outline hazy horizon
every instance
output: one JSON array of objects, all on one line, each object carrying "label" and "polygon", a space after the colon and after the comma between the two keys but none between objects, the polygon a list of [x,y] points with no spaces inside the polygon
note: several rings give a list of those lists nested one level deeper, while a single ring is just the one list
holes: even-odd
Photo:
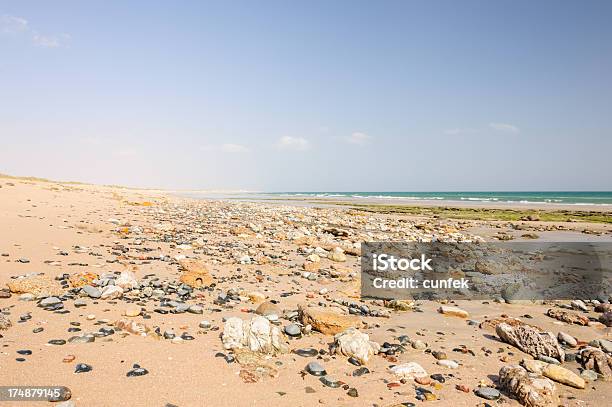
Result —
[{"label": "hazy horizon", "polygon": [[612,58],[612,3],[605,1],[580,2],[390,1],[378,3],[355,1],[293,3],[277,2],[183,2],[176,4],[59,1],[39,2],[0,1],[0,90],[0,173],[62,180],[144,187],[197,190],[308,191],[459,191],[612,191],[612,117],[610,113]]}]

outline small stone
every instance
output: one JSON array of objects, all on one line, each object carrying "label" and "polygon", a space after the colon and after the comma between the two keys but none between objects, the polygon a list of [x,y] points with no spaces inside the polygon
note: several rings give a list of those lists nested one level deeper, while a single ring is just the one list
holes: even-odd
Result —
[{"label": "small stone", "polygon": [[308,363],[305,369],[306,371],[307,372],[314,376],[325,376],[327,373],[324,367],[317,362],[313,361]]},{"label": "small stone", "polygon": [[97,288],[90,285],[86,285],[81,287],[82,292],[84,293],[91,298],[95,299],[100,298],[102,294],[101,290]]},{"label": "small stone", "polygon": [[438,360],[448,359],[447,358],[447,356],[445,352],[439,351],[433,351],[432,354],[432,356]]},{"label": "small stone", "polygon": [[557,338],[559,342],[564,343],[569,346],[573,347],[577,346],[577,341],[575,338],[568,334],[563,332],[559,332]]},{"label": "small stone", "polygon": [[352,376],[357,377],[370,373],[370,370],[366,367],[360,367],[352,372]]},{"label": "small stone", "polygon": [[347,393],[350,397],[358,397],[358,393],[357,389],[353,388],[350,388]]},{"label": "small stone", "polygon": [[92,370],[93,368],[92,366],[84,363],[81,363],[77,364],[75,369],[75,373],[79,373],[88,372]]},{"label": "small stone", "polygon": [[49,341],[48,340],[48,344],[55,345],[62,345],[66,344],[66,340],[60,339],[53,339]]},{"label": "small stone", "polygon": [[147,369],[143,368],[138,365],[134,365],[134,368],[131,370],[127,372],[126,376],[129,377],[136,377],[145,375],[149,373],[149,371]]},{"label": "small stone", "polygon": [[452,360],[446,359],[442,359],[444,360],[438,360],[437,363],[438,365],[450,368],[451,369],[455,369],[459,367],[459,364],[456,362]]},{"label": "small stone", "polygon": [[501,397],[501,393],[496,389],[489,387],[480,387],[475,390],[475,394],[480,397],[489,400],[496,400],[500,398]]},{"label": "small stone", "polygon": [[424,368],[415,362],[410,362],[394,366],[390,368],[391,373],[392,373],[401,379],[413,379],[416,377],[424,377],[428,375]]},{"label": "small stone", "polygon": [[320,377],[319,381],[320,380],[325,386],[332,388],[337,388],[341,386],[341,383],[338,381],[325,375],[325,376]]},{"label": "small stone", "polygon": [[75,355],[66,355],[62,360],[62,362],[67,363],[69,363],[75,360]]},{"label": "small stone", "polygon": [[440,383],[445,383],[446,381],[446,380],[442,374],[433,374],[429,377],[434,380]]},{"label": "small stone", "polygon": [[422,377],[415,377],[414,380],[417,383],[421,385],[427,385],[431,384],[431,378],[430,378],[426,376]]},{"label": "small stone", "polygon": [[192,305],[188,308],[187,312],[194,314],[203,314],[203,307],[198,305]]},{"label": "small stone", "polygon": [[470,392],[470,388],[467,386],[463,384],[457,384],[455,387],[456,389],[465,393],[469,393]]},{"label": "small stone", "polygon": [[301,334],[301,329],[299,325],[295,324],[290,324],[285,327],[284,330],[286,334],[292,337],[299,337]]},{"label": "small stone", "polygon": [[438,310],[438,312],[445,315],[454,316],[462,318],[466,318],[470,316],[468,312],[457,307],[451,307],[441,306]]},{"label": "small stone", "polygon": [[63,302],[57,297],[48,297],[46,298],[45,298],[39,302],[39,306],[44,308],[45,307],[53,306],[54,305],[60,304]]},{"label": "small stone", "polygon": [[141,310],[140,306],[134,304],[130,304],[124,311],[123,315],[130,317],[136,317],[140,315],[141,314]]},{"label": "small stone", "polygon": [[206,329],[210,329],[212,325],[211,324],[209,321],[205,320],[204,320],[199,323],[199,328]]},{"label": "small stone", "polygon": [[583,370],[580,375],[585,381],[589,381],[590,382],[595,381],[598,379],[598,375],[595,371],[588,369],[584,370]]}]

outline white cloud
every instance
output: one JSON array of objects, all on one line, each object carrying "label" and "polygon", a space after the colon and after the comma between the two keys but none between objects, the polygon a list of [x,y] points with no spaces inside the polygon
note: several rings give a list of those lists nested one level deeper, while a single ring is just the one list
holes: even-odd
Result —
[{"label": "white cloud", "polygon": [[0,27],[4,33],[12,34],[21,32],[29,30],[28,21],[22,18],[9,15],[2,15],[0,18]]},{"label": "white cloud", "polygon": [[221,145],[220,148],[221,151],[229,153],[244,153],[250,151],[247,147],[243,145],[230,143],[226,143]]},{"label": "white cloud", "polygon": [[50,37],[37,34],[34,34],[32,38],[33,42],[38,46],[49,48],[56,48],[61,46],[59,39],[56,37]]},{"label": "white cloud", "polygon": [[310,147],[309,141],[303,138],[299,137],[283,136],[278,141],[276,145],[280,149],[300,151],[308,150]]},{"label": "white cloud", "polygon": [[353,132],[352,134],[343,138],[347,143],[358,145],[364,145],[366,144],[372,139],[368,134],[360,132]]},{"label": "white cloud", "polygon": [[489,127],[497,131],[500,131],[512,133],[519,133],[520,131],[521,130],[517,127],[513,125],[505,123],[491,123],[490,122]]},{"label": "white cloud", "polygon": [[0,18],[0,31],[7,34],[17,35],[20,34],[29,37],[34,45],[47,48],[56,48],[66,46],[66,43],[72,38],[67,34],[62,34],[58,36],[52,35],[45,35],[41,34],[30,26],[27,20],[23,18],[9,15],[2,15]]}]

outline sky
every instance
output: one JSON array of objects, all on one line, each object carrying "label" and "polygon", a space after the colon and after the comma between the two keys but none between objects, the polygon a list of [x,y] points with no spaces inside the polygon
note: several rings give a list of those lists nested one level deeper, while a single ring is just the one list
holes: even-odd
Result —
[{"label": "sky", "polygon": [[612,190],[612,2],[608,1],[262,1],[0,1],[0,173],[109,184],[178,189],[239,189],[263,191],[363,191]]}]

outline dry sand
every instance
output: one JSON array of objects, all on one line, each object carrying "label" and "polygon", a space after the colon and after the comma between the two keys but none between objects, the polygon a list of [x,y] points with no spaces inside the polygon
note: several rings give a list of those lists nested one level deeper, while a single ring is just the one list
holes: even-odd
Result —
[{"label": "dry sand", "polygon": [[[285,310],[295,310],[300,303],[333,305],[332,298],[348,299],[356,284],[349,278],[322,278],[315,282],[301,277],[305,254],[298,251],[300,246],[286,236],[272,236],[273,220],[282,234],[308,232],[317,236],[337,218],[338,228],[350,226],[356,240],[362,236],[369,219],[376,219],[375,224],[387,223],[398,230],[372,232],[374,238],[404,238],[423,232],[413,227],[423,220],[402,216],[369,215],[361,218],[344,209],[289,207],[265,203],[195,201],[170,196],[158,191],[141,191],[107,187],[0,179],[0,252],[9,256],[0,258],[0,289],[15,276],[37,272],[52,277],[87,271],[98,273],[133,270],[139,282],[150,273],[166,281],[177,281],[180,273],[174,256],[197,257],[208,265],[217,284],[213,291],[198,291],[199,298],[188,299],[187,304],[202,304],[203,314],[184,313],[163,315],[152,311],[160,306],[157,299],[138,300],[151,318],[135,317],[129,319],[165,330],[172,328],[178,335],[186,331],[196,339],[175,344],[171,340],[120,333],[98,338],[92,343],[49,345],[47,341],[95,331],[121,318],[131,296],[115,300],[86,300],[87,306],[76,308],[72,299],[64,300],[65,314],[44,310],[33,301],[21,301],[19,293],[0,300],[0,307],[11,320],[13,326],[0,332],[0,386],[39,386],[60,385],[70,387],[75,406],[253,406],[316,406],[391,406],[398,403],[422,403],[415,398],[415,384],[411,381],[389,390],[387,383],[396,380],[387,367],[411,361],[418,362],[429,374],[442,373],[447,381],[437,386],[427,386],[438,400],[425,402],[432,405],[477,406],[487,401],[472,393],[481,381],[494,387],[500,367],[531,357],[500,341],[493,334],[461,319],[437,314],[438,302],[418,302],[419,311],[397,312],[372,304],[367,305],[390,313],[390,318],[363,316],[371,341],[396,343],[400,334],[425,342],[431,350],[442,350],[461,365],[457,370],[439,366],[431,354],[409,347],[394,360],[374,355],[367,365],[371,372],[358,378],[350,375],[356,368],[343,356],[323,355],[320,361],[330,375],[358,390],[358,398],[348,396],[346,389],[324,387],[315,376],[299,374],[311,359],[289,353],[270,358],[278,370],[278,376],[246,384],[240,376],[241,366],[214,355],[220,351],[227,355],[220,338],[224,317],[250,318],[256,306],[245,298],[231,307],[212,304],[219,294],[231,288],[261,292]],[[556,334],[561,330],[586,342],[607,336],[601,323],[589,326],[567,325],[544,315],[550,305],[513,305],[479,301],[462,301],[457,304],[478,321],[505,315],[517,317]],[[612,385],[599,380],[580,390],[556,383],[563,405],[590,406],[610,405]],[[468,233],[476,231],[486,236],[496,234],[500,227],[482,222],[430,221],[433,233]],[[326,350],[334,337],[315,332],[289,341],[290,349],[313,347]],[[135,362],[150,371],[142,377],[125,377]],[[236,252],[246,254],[262,264],[238,265]],[[358,258],[350,255],[340,265],[358,272]],[[77,362],[92,365],[93,371],[74,374]],[[49,402],[0,402],[4,405],[38,406]],[[24,362],[17,361],[20,348],[33,351]],[[220,330],[201,329],[197,325],[204,319]],[[69,333],[70,322],[79,322],[81,332]],[[463,344],[475,355],[452,351]],[[251,231],[259,224],[267,224],[259,236]],[[501,398],[509,405],[520,405],[505,394]],[[457,390],[458,383],[470,388],[469,394]],[[76,357],[70,364],[61,362],[68,354]],[[571,371],[579,372],[577,363],[566,364]],[[329,269],[331,262],[322,258],[322,269]],[[18,323],[20,317],[29,313],[32,319]],[[45,329],[39,333],[32,333],[38,326]],[[350,217],[360,220],[348,225]],[[281,318],[281,327],[290,323]],[[609,232],[597,238],[610,238]],[[586,316],[599,316],[591,310]]]}]

